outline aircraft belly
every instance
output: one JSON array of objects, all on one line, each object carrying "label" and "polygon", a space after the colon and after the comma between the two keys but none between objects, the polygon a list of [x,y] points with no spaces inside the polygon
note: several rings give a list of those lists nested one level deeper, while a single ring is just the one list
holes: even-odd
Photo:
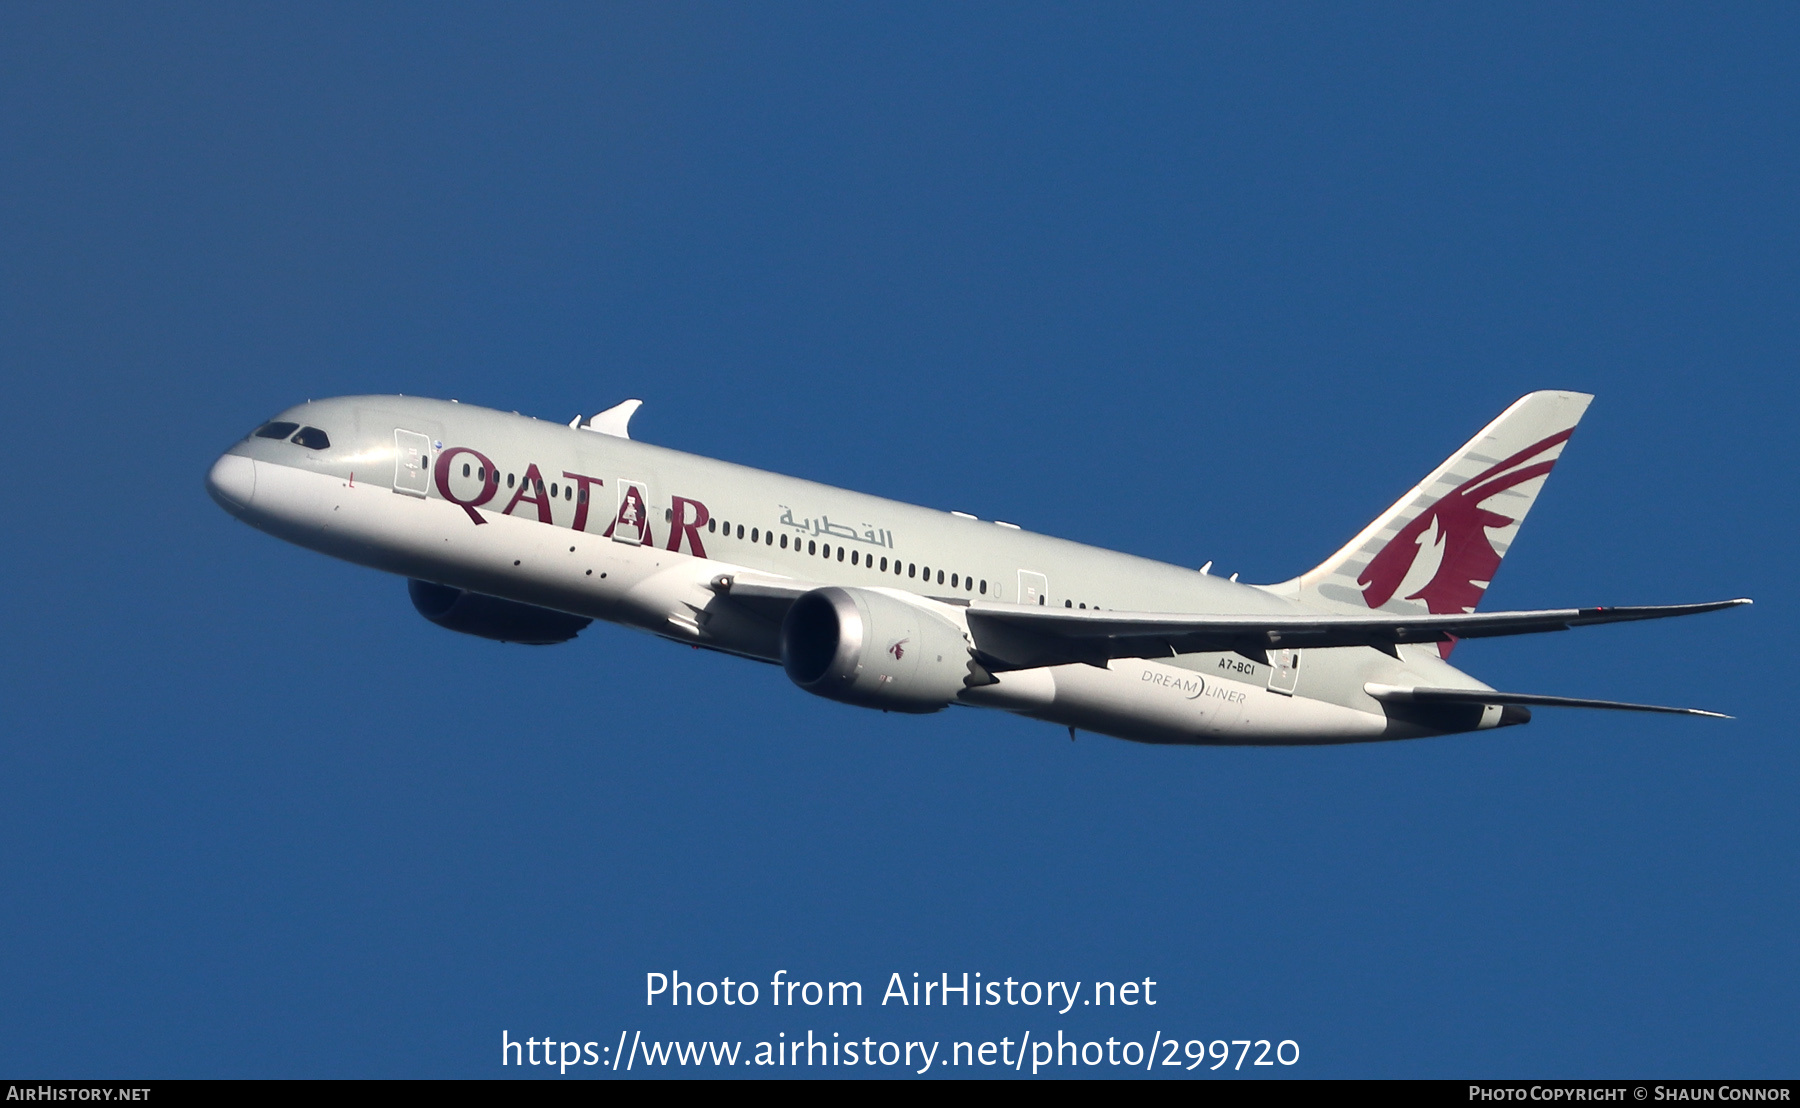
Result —
[{"label": "aircraft belly", "polygon": [[1188,670],[1135,659],[1116,659],[1106,669],[1080,664],[1054,667],[1045,671],[1054,680],[1054,699],[1049,706],[1024,710],[1023,714],[1081,729],[1143,742],[1185,744],[1276,744],[1356,742],[1382,738],[1386,717],[1301,696],[1284,696],[1253,685],[1207,677]]},{"label": "aircraft belly", "polygon": [[1057,689],[1055,678],[1051,670],[1040,668],[1008,671],[993,675],[995,683],[966,688],[958,696],[958,701],[976,706],[997,708],[1032,715],[1039,715],[1052,708],[1056,701]]}]

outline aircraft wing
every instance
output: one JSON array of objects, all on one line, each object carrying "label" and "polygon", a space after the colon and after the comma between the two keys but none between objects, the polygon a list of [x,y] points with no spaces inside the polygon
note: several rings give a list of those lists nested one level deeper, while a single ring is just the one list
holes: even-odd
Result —
[{"label": "aircraft wing", "polygon": [[[1367,646],[1392,652],[1395,645],[1567,630],[1571,627],[1692,615],[1752,603],[1747,598],[1693,604],[1436,615],[1293,613],[1246,615],[1195,615],[1059,609],[976,601],[967,606],[966,617],[982,662],[991,670],[1003,671],[1080,662],[1100,666],[1115,658],[1158,658],[1191,653],[1235,651],[1264,660],[1268,649]],[[814,586],[803,583],[720,577],[713,587],[764,617],[779,623],[791,603]]]},{"label": "aircraft wing", "polygon": [[1692,715],[1712,718],[1731,719],[1729,715],[1705,710],[1548,695],[1512,693],[1489,690],[1430,688],[1405,688],[1374,683],[1364,685],[1366,692],[1377,700],[1392,703],[1502,705],[1604,709]]},{"label": "aircraft wing", "polygon": [[1558,631],[1578,626],[1690,615],[1751,603],[1745,598],[1695,604],[1434,615],[1295,613],[1248,615],[1189,615],[1036,608],[975,602],[966,613],[979,650],[991,667],[1003,670],[1078,662],[1099,665],[1112,658],[1155,658],[1191,653],[1234,651],[1262,659],[1268,649],[1367,646],[1392,652],[1395,645]]},{"label": "aircraft wing", "polygon": [[712,586],[714,590],[759,616],[779,626],[793,602],[810,590],[820,586],[791,581],[747,579],[741,575],[721,575],[713,580]]}]

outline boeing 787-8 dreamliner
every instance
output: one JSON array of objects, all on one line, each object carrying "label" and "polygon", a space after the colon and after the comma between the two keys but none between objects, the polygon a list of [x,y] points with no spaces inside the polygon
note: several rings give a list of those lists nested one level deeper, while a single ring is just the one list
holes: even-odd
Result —
[{"label": "boeing 787-8 dreamliner", "polygon": [[637,400],[565,425],[455,402],[383,395],[308,401],[265,423],[218,459],[207,478],[212,497],[237,518],[291,543],[408,578],[412,602],[427,619],[450,630],[518,644],[566,643],[595,619],[621,623],[668,639],[780,665],[802,690],[862,707],[927,714],[955,704],[997,708],[1068,727],[1145,742],[1183,744],[1315,744],[1415,738],[1526,723],[1533,705],[1702,714],[1706,711],[1494,690],[1448,663],[1458,640],[1714,611],[1747,602],[1477,613],[1478,603],[1592,397],[1546,390],[1521,398],[1325,562],[1295,579],[1264,586],[1032,533],[1010,524],[928,509],[637,442],[627,436]]}]

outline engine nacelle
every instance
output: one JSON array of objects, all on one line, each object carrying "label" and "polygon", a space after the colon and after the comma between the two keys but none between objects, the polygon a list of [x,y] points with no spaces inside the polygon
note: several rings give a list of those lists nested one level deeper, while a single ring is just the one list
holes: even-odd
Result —
[{"label": "engine nacelle", "polygon": [[573,638],[590,623],[591,619],[536,606],[489,596],[411,578],[408,583],[409,596],[418,612],[436,625],[454,631],[503,642],[543,645],[565,642]]},{"label": "engine nacelle", "polygon": [[823,587],[804,594],[791,605],[781,628],[781,658],[788,676],[802,689],[827,698],[864,707],[918,713],[936,712],[948,705],[961,692],[970,673],[970,649],[962,631],[949,620],[922,607],[881,592],[859,588]]}]

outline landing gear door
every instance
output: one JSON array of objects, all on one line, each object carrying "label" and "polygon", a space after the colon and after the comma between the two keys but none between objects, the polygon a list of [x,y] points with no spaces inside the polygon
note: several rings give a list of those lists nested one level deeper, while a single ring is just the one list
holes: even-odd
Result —
[{"label": "landing gear door", "polygon": [[1041,574],[1020,570],[1019,575],[1019,603],[1028,605],[1039,606],[1047,604],[1048,585],[1046,577]]},{"label": "landing gear door", "polygon": [[1294,695],[1297,688],[1298,674],[1301,658],[1300,653],[1292,649],[1268,650],[1268,654],[1271,670],[1268,685],[1269,691],[1290,696]]},{"label": "landing gear door", "polygon": [[393,488],[395,492],[423,498],[428,495],[430,485],[431,441],[426,435],[397,428],[394,432],[397,450],[395,474]]}]

